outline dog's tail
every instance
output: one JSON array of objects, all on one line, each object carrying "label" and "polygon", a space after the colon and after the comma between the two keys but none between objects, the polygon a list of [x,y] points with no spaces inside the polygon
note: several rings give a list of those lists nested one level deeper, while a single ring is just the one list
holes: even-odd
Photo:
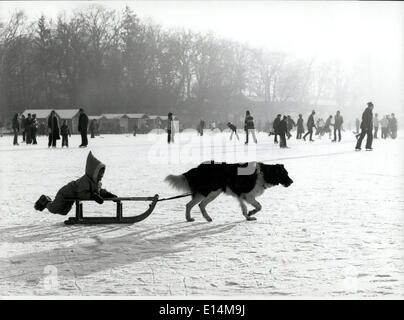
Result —
[{"label": "dog's tail", "polygon": [[168,175],[165,179],[166,183],[167,182],[173,187],[178,190],[191,191],[191,189],[185,176],[183,175]]}]

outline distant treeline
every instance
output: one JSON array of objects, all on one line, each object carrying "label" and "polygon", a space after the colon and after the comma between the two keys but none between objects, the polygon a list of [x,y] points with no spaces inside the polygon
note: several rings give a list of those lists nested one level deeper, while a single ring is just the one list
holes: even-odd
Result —
[{"label": "distant treeline", "polygon": [[336,62],[318,63],[315,59],[299,60],[280,52],[269,52],[208,34],[197,33],[187,30],[164,30],[159,26],[143,22],[128,8],[119,13],[98,5],[91,5],[67,18],[62,14],[53,22],[43,16],[36,21],[29,21],[23,12],[18,12],[0,24],[0,116],[7,119],[12,112],[36,108],[65,108],[84,107],[88,114],[99,114],[109,112],[144,112],[164,115],[170,110],[186,119],[196,119],[200,117],[219,120],[247,108],[250,103],[245,96],[259,96],[268,106],[290,102],[294,105],[315,104],[318,99],[333,99],[340,105],[346,104],[351,94],[347,84],[347,77]]}]

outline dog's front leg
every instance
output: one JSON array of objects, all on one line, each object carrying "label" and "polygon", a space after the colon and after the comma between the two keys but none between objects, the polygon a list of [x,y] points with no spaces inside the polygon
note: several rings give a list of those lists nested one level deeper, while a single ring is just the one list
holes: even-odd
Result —
[{"label": "dog's front leg", "polygon": [[256,220],[256,218],[254,217],[250,217],[248,214],[247,206],[246,205],[242,199],[239,199],[239,201],[242,211],[242,213],[248,221]]}]

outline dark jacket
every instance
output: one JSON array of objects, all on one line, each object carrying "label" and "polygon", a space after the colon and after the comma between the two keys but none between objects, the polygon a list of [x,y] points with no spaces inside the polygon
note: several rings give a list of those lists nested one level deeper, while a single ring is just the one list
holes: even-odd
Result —
[{"label": "dark jacket", "polygon": [[245,130],[253,129],[255,128],[254,124],[254,120],[252,116],[250,115],[245,117]]},{"label": "dark jacket", "polygon": [[281,120],[279,124],[278,131],[281,134],[283,134],[287,132],[288,130],[288,123],[287,119],[282,119],[284,120]]},{"label": "dark jacket", "polygon": [[53,115],[54,116],[50,115],[48,118],[48,132],[56,137],[56,139],[60,139],[60,131],[59,124],[57,116]]},{"label": "dark jacket", "polygon": [[343,123],[343,118],[340,114],[339,116],[335,115],[335,120],[334,127],[338,129],[341,128],[341,127]]},{"label": "dark jacket", "polygon": [[12,120],[12,129],[15,129],[19,131],[20,127],[18,120],[18,117],[15,115]]},{"label": "dark jacket", "polygon": [[287,118],[287,127],[290,132],[296,124],[292,118]]},{"label": "dark jacket", "polygon": [[308,119],[307,123],[307,127],[310,128],[311,128],[315,127],[314,116],[315,115],[311,114]]},{"label": "dark jacket", "polygon": [[78,131],[81,132],[86,132],[88,127],[88,121],[89,121],[88,117],[85,113],[81,113],[79,117],[78,126]]},{"label": "dark jacket", "polygon": [[103,203],[103,198],[113,198],[117,196],[113,194],[104,189],[101,188],[101,182],[97,182],[98,175],[101,168],[105,168],[105,165],[93,156],[91,152],[90,152],[87,158],[85,173],[86,174],[77,180],[71,182],[63,187],[63,198],[77,198],[83,200],[94,200],[99,203]]},{"label": "dark jacket", "polygon": [[373,128],[373,113],[369,106],[367,107],[363,113],[362,116],[361,129],[364,130],[372,130]]},{"label": "dark jacket", "polygon": [[233,131],[236,131],[237,129],[237,128],[234,124],[230,123],[229,125],[228,123],[228,127]]},{"label": "dark jacket", "polygon": [[61,127],[61,134],[62,136],[67,135],[65,136],[69,135],[70,137],[70,132],[69,128],[67,124],[63,124]]},{"label": "dark jacket", "polygon": [[298,118],[297,123],[297,130],[300,132],[304,132],[303,119],[304,118]]},{"label": "dark jacket", "polygon": [[281,121],[282,120],[278,117],[276,117],[273,122],[273,128],[276,133],[279,129],[279,125]]}]

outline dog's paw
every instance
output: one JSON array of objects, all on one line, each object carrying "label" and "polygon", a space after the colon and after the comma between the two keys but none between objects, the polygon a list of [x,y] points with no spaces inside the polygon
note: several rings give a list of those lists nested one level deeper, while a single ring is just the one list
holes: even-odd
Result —
[{"label": "dog's paw", "polygon": [[258,212],[254,210],[252,210],[248,212],[248,217],[250,217]]},{"label": "dog's paw", "polygon": [[208,217],[203,217],[207,220],[205,221],[212,222],[213,221],[212,218]]},{"label": "dog's paw", "polygon": [[187,222],[193,222],[196,220],[193,218],[187,218],[187,220],[186,218]]}]

